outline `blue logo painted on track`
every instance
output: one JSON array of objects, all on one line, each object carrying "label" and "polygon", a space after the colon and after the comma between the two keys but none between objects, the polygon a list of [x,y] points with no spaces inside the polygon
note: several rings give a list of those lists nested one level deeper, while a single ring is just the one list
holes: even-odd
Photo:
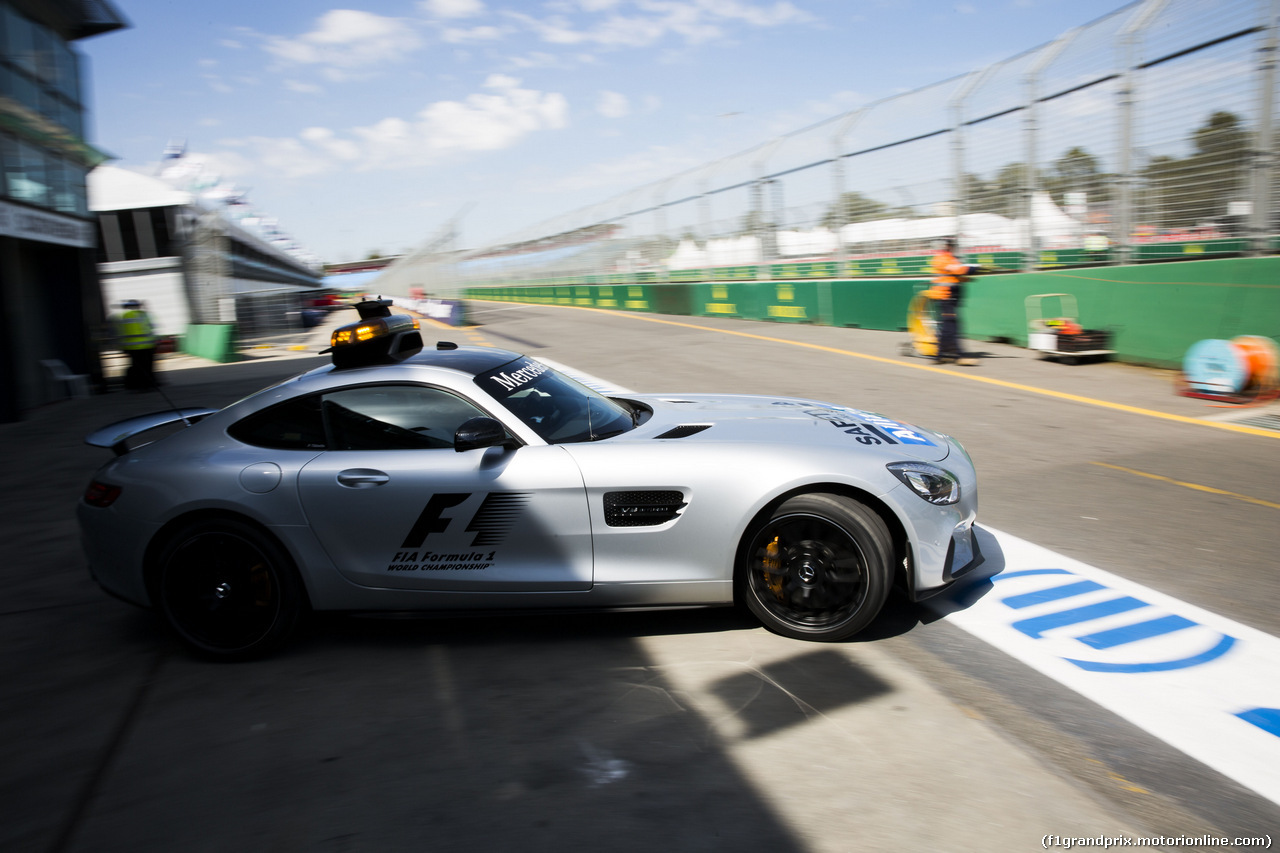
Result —
[{"label": "blue logo painted on track", "polygon": [[[1044,568],[996,574],[989,579],[994,583],[1035,576],[1064,576],[1065,583],[1021,593],[1012,593],[999,600],[1014,611],[1060,602],[1064,608],[1045,611],[1011,623],[1011,627],[1033,639],[1044,639],[1046,632],[1129,613],[1134,620],[1115,627],[1078,634],[1072,638],[1098,654],[1062,658],[1086,671],[1114,673],[1139,673],[1169,671],[1197,666],[1221,657],[1235,644],[1236,639],[1180,615],[1164,612],[1140,599],[1111,590],[1103,584],[1081,577],[1064,569]],[[1193,629],[1212,635],[1202,651],[1168,660],[1126,660],[1129,644]],[[1088,604],[1079,604],[1077,597],[1102,591],[1115,592],[1111,598],[1093,596]]]},{"label": "blue logo painted on track", "polygon": [[1280,737],[1280,709],[1274,708],[1256,708],[1237,713],[1235,716],[1264,730],[1273,735]]}]

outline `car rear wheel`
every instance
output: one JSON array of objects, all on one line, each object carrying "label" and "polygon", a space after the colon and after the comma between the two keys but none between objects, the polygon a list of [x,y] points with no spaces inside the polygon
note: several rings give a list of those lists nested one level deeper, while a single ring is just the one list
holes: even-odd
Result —
[{"label": "car rear wheel", "polygon": [[805,494],[788,499],[750,535],[737,578],[742,600],[767,629],[787,637],[833,642],[852,636],[870,624],[882,608],[890,587],[893,546],[887,525],[874,511],[854,500],[830,494]]},{"label": "car rear wheel", "polygon": [[290,557],[276,541],[249,524],[231,519],[198,521],[184,527],[168,540],[160,558],[157,591],[159,608],[166,621],[184,642],[202,656],[231,660],[247,659],[262,655],[277,646],[291,632],[303,608],[304,592]]}]

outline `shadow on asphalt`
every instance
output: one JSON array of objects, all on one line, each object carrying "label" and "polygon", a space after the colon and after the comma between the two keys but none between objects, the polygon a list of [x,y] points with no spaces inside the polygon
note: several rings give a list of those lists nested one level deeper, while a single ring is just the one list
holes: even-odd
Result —
[{"label": "shadow on asphalt", "polygon": [[[722,634],[765,630],[753,616],[731,607],[615,612],[582,611],[564,612],[505,611],[457,614],[433,612],[361,613],[312,613],[301,623],[293,636],[273,656],[322,658],[328,649],[341,648],[346,652],[364,650],[375,656],[381,652],[444,645],[455,647],[515,644],[526,646],[554,645],[567,641],[584,644],[665,636]],[[153,646],[193,660],[203,660],[188,653],[152,611],[118,602],[109,602],[126,613],[112,623],[119,628],[121,646]],[[872,643],[904,635],[936,617],[926,608],[894,593],[880,614],[863,632],[836,645]],[[822,648],[827,644],[794,641],[803,646]]]}]

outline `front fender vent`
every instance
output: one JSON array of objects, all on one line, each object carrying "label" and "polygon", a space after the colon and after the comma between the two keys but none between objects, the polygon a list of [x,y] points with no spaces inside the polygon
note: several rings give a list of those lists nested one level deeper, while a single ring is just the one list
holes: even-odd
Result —
[{"label": "front fender vent", "polygon": [[604,494],[604,505],[606,524],[612,527],[632,527],[660,525],[677,517],[686,505],[681,492],[672,490],[630,491],[608,492]]},{"label": "front fender vent", "polygon": [[657,439],[678,439],[691,436],[710,428],[712,424],[687,424],[677,426],[653,438]]}]

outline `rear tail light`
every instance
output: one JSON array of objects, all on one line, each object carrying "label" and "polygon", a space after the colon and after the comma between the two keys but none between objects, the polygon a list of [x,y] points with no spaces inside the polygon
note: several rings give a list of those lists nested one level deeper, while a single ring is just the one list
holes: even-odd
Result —
[{"label": "rear tail light", "polygon": [[83,498],[86,503],[92,506],[102,508],[109,507],[120,495],[122,491],[121,487],[103,483],[95,480],[90,483],[85,492]]}]

